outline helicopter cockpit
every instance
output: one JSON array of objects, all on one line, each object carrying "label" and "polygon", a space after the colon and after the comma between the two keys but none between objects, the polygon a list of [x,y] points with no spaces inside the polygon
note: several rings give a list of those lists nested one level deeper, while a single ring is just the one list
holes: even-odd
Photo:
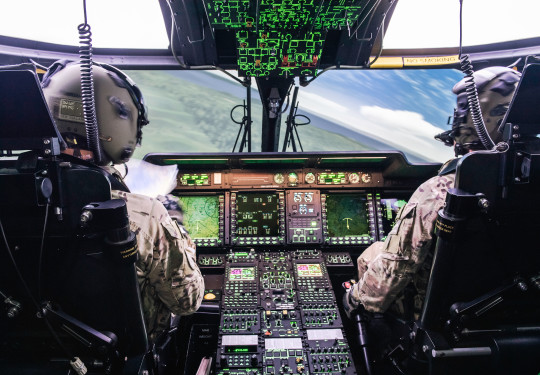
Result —
[{"label": "helicopter cockpit", "polygon": [[[0,254],[5,267],[0,278],[0,373],[13,374],[263,375],[278,374],[346,375],[411,374],[539,374],[540,368],[540,256],[536,244],[540,155],[538,146],[540,78],[540,37],[480,45],[458,45],[447,48],[386,49],[385,39],[402,2],[390,0],[159,0],[154,7],[159,10],[168,47],[159,49],[93,47],[91,6],[83,0],[84,22],[78,26],[79,47],[22,39],[5,32],[0,38]],[[424,302],[417,313],[399,316],[390,312],[349,311],[343,300],[358,278],[358,258],[370,246],[395,234],[403,208],[421,184],[436,175],[453,153],[433,138],[449,124],[443,124],[455,105],[454,84],[464,78],[470,107],[477,96],[473,73],[488,66],[505,66],[522,73],[499,129],[504,140],[496,144],[480,137],[485,147],[454,160],[455,182],[437,216],[430,254],[432,261]],[[84,71],[97,62],[122,69],[142,92],[150,123],[132,160],[115,168],[125,177],[126,187],[90,161],[63,154],[65,143],[43,94],[43,76],[57,61],[78,60]],[[117,188],[152,196],[165,195],[177,203],[175,217],[196,244],[196,264],[204,279],[203,301],[195,314],[173,317],[160,337],[147,337],[136,266],[138,245],[130,225],[125,202],[110,197]],[[84,108],[66,107],[63,115],[68,119]],[[455,10],[463,11],[463,0],[455,2]],[[486,127],[478,120],[478,135]]]}]

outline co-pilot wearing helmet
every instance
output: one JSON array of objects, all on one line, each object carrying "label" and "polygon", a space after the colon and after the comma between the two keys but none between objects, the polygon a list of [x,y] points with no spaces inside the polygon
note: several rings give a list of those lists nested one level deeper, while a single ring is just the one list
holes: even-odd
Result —
[{"label": "co-pilot wearing helmet", "polygon": [[[443,207],[448,189],[454,187],[455,173],[458,159],[453,159],[443,165],[438,175],[421,184],[398,214],[396,223],[384,242],[376,242],[366,249],[358,259],[358,282],[351,287],[344,297],[344,306],[347,314],[361,305],[368,311],[379,313],[391,311],[406,319],[417,317],[421,310],[427,287],[432,261],[430,250],[432,246],[434,224],[439,210]],[[519,73],[511,69],[503,67],[490,67],[474,73],[481,110],[487,131],[495,144],[501,141],[502,135],[499,130],[500,123],[507,109],[520,77]],[[467,99],[465,78],[454,86],[453,91],[457,96],[457,105],[451,130],[435,137],[453,148],[457,156],[463,155],[471,151],[484,149],[474,126]],[[408,293],[405,298],[405,288],[411,286],[413,293]]]},{"label": "co-pilot wearing helmet", "polygon": [[[128,161],[142,137],[142,127],[148,123],[142,95],[136,85],[121,71],[105,64],[93,66],[95,101],[100,149],[100,157],[96,159],[88,147],[81,94],[80,64],[72,62],[60,61],[51,66],[43,78],[42,84],[44,95],[59,130],[67,144],[67,149],[63,152],[90,161],[99,159],[101,167],[113,172],[111,165]],[[204,290],[203,278],[196,264],[195,246],[186,231],[172,219],[162,204],[156,199],[119,190],[112,190],[112,198],[120,198],[126,200],[131,230],[136,234],[140,256],[136,264],[138,277],[141,289],[143,307],[148,335],[151,340],[168,327],[171,312],[178,315],[192,314],[200,305]],[[121,179],[118,173],[114,173],[115,178]]]}]

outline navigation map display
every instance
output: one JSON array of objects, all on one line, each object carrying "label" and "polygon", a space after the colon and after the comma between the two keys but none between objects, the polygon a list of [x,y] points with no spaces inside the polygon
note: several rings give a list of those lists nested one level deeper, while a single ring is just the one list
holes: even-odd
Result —
[{"label": "navigation map display", "polygon": [[373,236],[373,229],[370,223],[371,202],[368,194],[338,193],[333,194],[326,194],[326,203],[328,236],[351,240],[356,238],[371,239]]},{"label": "navigation map display", "polygon": [[178,196],[183,212],[183,222],[192,239],[218,239],[219,235],[219,198],[216,194],[211,196]]},{"label": "navigation map display", "polygon": [[245,237],[256,237],[279,236],[279,202],[277,193],[238,193],[236,198],[237,206],[237,235]]},{"label": "navigation map display", "polygon": [[379,215],[379,229],[380,239],[384,240],[395,224],[397,215],[402,207],[406,204],[410,194],[400,193],[396,194],[380,196],[378,194],[377,199],[380,203]]}]

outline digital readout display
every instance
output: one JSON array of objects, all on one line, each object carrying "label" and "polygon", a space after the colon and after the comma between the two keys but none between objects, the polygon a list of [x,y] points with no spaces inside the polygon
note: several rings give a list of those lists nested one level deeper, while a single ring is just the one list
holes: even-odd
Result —
[{"label": "digital readout display", "polygon": [[225,349],[225,353],[231,354],[250,353],[257,353],[258,348],[257,345],[249,345],[247,346],[226,346]]},{"label": "digital readout display", "polygon": [[297,271],[298,277],[319,277],[323,276],[320,264],[297,264],[296,267],[297,267]]},{"label": "digital readout display", "polygon": [[232,281],[251,281],[255,279],[255,268],[253,267],[236,267],[230,269],[229,280]]}]

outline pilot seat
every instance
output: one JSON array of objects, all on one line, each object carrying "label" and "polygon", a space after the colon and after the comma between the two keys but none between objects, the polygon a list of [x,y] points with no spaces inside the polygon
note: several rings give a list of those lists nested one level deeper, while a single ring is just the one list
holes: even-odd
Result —
[{"label": "pilot seat", "polygon": [[[393,343],[382,351],[368,345],[377,341],[378,337],[365,337],[366,331],[360,331],[361,344],[371,352],[364,357],[370,373],[421,374],[524,374],[537,375],[540,371],[540,252],[538,246],[540,199],[540,109],[535,102],[540,95],[540,64],[531,64],[526,67],[509,109],[503,121],[505,143],[498,145],[496,150],[473,152],[461,158],[457,166],[455,187],[448,192],[444,209],[440,211],[435,227],[436,238],[433,265],[421,316],[417,321],[397,321],[387,316],[388,326],[392,327]],[[373,316],[366,316],[362,321],[374,321]],[[363,330],[367,324],[359,324]]]},{"label": "pilot seat", "polygon": [[138,254],[135,236],[130,230],[125,201],[111,199],[111,180],[105,171],[74,159],[66,159],[59,153],[63,141],[54,124],[42,94],[38,77],[32,65],[20,65],[0,69],[0,216],[0,256],[2,267],[0,274],[0,299],[3,303],[0,312],[0,374],[83,374],[85,368],[88,374],[152,374],[156,366],[146,334],[135,267]]}]

